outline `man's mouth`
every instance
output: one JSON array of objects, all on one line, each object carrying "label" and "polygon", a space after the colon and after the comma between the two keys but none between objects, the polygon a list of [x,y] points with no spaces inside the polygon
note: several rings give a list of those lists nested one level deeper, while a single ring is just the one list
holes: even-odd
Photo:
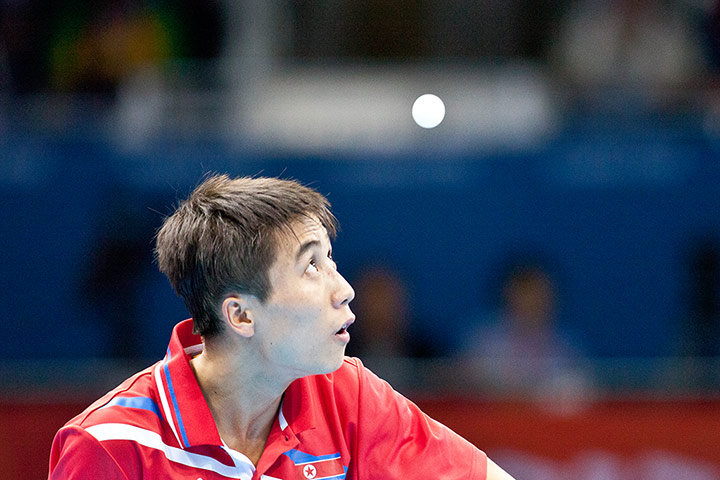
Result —
[{"label": "man's mouth", "polygon": [[336,335],[340,335],[346,333],[349,327],[353,322],[354,324],[354,318],[351,318],[351,319],[341,326],[342,327],[335,332]]}]

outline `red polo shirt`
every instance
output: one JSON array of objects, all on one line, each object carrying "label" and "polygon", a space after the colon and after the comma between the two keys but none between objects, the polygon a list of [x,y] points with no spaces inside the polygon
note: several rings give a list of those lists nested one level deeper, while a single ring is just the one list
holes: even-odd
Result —
[{"label": "red polo shirt", "polygon": [[187,320],[175,326],[165,359],[135,375],[97,401],[57,432],[51,451],[49,479],[118,479],[165,478],[199,480],[227,479],[408,479],[433,477],[447,479],[486,479],[487,460],[485,454],[446,427],[426,416],[416,406],[363,366],[358,359],[346,358],[338,370],[330,374],[306,377],[293,382],[288,389],[258,465],[254,465],[241,453],[227,447],[222,440],[190,366],[189,358],[202,350],[200,338],[192,334],[192,321]]}]

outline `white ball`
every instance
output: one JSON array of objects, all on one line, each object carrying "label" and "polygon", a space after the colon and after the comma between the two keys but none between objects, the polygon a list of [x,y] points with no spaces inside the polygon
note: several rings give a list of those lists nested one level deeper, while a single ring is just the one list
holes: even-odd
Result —
[{"label": "white ball", "polygon": [[415,122],[421,127],[429,129],[438,126],[444,118],[445,114],[445,108],[444,104],[440,98],[431,94],[424,94],[417,98],[412,107],[412,116]]}]

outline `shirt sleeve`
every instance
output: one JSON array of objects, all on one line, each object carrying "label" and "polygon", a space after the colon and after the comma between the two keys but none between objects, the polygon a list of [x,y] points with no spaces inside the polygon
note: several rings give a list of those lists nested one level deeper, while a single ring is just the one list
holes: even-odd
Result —
[{"label": "shirt sleeve", "polygon": [[357,361],[359,378],[356,465],[359,480],[443,478],[447,480],[462,479],[486,480],[487,468],[487,458],[484,452],[445,426],[426,415],[412,402],[397,392],[386,382],[379,378]]},{"label": "shirt sleeve", "polygon": [[102,444],[80,427],[76,426],[71,426],[62,428],[56,435],[51,450],[48,480],[96,480],[100,478],[110,480],[129,480],[110,454],[106,451]]}]

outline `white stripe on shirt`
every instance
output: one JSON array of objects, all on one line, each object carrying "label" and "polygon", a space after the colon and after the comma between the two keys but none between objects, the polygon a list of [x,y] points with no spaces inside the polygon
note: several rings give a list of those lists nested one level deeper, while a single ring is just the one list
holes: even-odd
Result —
[{"label": "white stripe on shirt", "polygon": [[160,398],[163,410],[165,414],[166,419],[170,426],[177,440],[179,445],[183,445],[183,442],[181,441],[175,426],[171,411],[168,402],[164,387],[162,383],[162,376],[161,378],[162,367],[165,362],[161,362],[156,365],[154,373],[157,385],[158,394]]},{"label": "white stripe on shirt", "polygon": [[116,423],[106,423],[91,426],[84,429],[91,435],[101,442],[111,440],[126,440],[133,441],[143,446],[161,451],[167,459],[173,462],[195,468],[212,471],[229,478],[245,480],[251,480],[254,473],[254,468],[251,464],[238,462],[235,467],[228,466],[211,457],[188,452],[182,449],[165,444],[158,433],[131,425]]}]

